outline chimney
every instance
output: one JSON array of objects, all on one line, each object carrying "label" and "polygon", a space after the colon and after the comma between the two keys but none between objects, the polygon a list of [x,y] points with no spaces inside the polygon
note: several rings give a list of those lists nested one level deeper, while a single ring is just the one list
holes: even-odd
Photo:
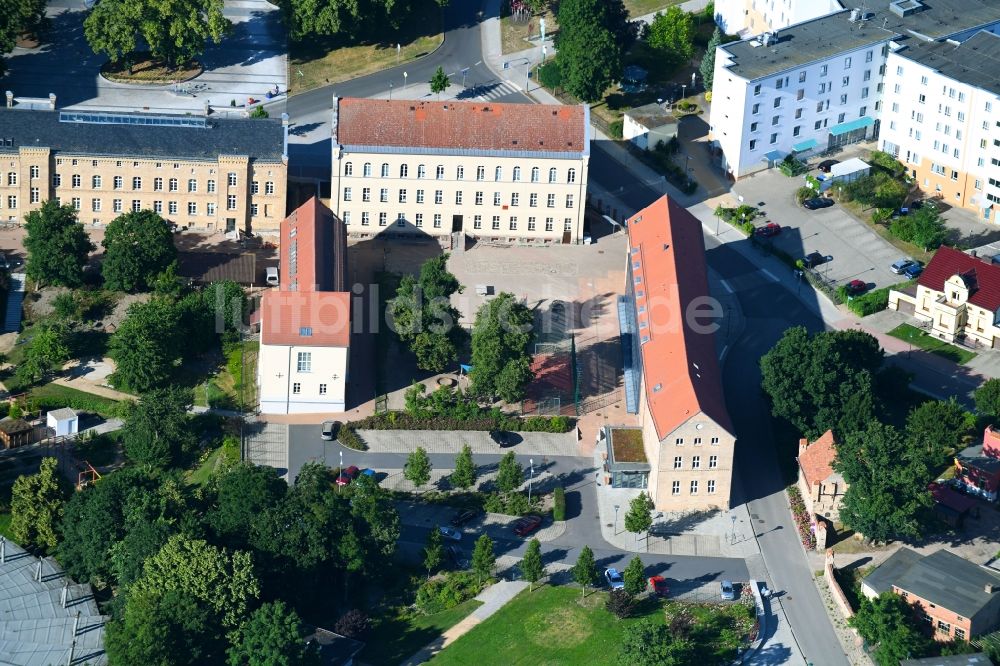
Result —
[{"label": "chimney", "polygon": [[56,108],[56,95],[53,93],[49,93],[49,109],[51,110],[55,110]]},{"label": "chimney", "polygon": [[996,585],[992,583],[987,583],[984,585],[984,589],[985,593],[990,594],[994,593],[996,590]]},{"label": "chimney", "polygon": [[7,91],[6,92],[6,104],[7,108],[12,108],[13,106],[13,92],[9,90]]},{"label": "chimney", "polygon": [[974,259],[975,258],[978,256],[977,250],[974,249],[969,251],[970,257],[971,255]]},{"label": "chimney", "polygon": [[804,454],[808,447],[808,440],[805,438],[801,438],[799,441],[798,453],[800,456]]}]

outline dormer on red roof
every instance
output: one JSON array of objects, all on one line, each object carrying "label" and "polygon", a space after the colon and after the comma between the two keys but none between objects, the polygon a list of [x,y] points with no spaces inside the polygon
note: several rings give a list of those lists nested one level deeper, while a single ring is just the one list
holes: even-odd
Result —
[{"label": "dormer on red roof", "polygon": [[995,313],[1000,307],[1000,266],[953,248],[942,246],[936,252],[918,279],[918,285],[937,292],[945,292],[945,282],[958,274],[969,290],[968,302]]}]

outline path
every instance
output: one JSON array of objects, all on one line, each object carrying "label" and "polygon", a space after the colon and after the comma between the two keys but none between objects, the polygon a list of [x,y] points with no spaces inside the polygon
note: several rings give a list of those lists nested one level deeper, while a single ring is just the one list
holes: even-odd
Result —
[{"label": "path", "polygon": [[4,323],[4,332],[15,332],[19,331],[20,327],[22,308],[25,288],[25,281],[26,277],[24,273],[14,273],[9,276],[10,287],[9,287],[7,304]]},{"label": "path", "polygon": [[430,643],[404,662],[402,666],[414,666],[428,661],[436,654],[498,611],[524,589],[528,587],[528,583],[520,581],[501,581],[491,586],[474,598],[483,604],[461,621],[446,631],[441,636]]},{"label": "path", "polygon": [[114,400],[121,401],[125,400],[134,401],[138,398],[131,394],[116,390],[112,388],[96,384],[79,377],[71,378],[62,377],[54,379],[51,383],[64,386],[75,390],[100,396]]}]

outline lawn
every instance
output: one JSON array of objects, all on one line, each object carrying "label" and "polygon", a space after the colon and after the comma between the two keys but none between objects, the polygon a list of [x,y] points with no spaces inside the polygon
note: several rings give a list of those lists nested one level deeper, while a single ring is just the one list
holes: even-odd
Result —
[{"label": "lawn", "polygon": [[256,404],[256,369],[259,345],[256,341],[245,341],[242,350],[239,343],[229,346],[224,350],[225,362],[213,376],[200,382],[194,386],[194,405],[230,409],[242,408],[251,410]]},{"label": "lawn", "polygon": [[[624,627],[645,619],[664,622],[663,607],[652,598],[643,603],[636,617],[620,621],[604,608],[608,593],[592,592],[582,601],[579,588],[572,586],[543,586],[531,592],[524,591],[496,613],[433,658],[430,663],[441,666],[475,664],[479,666],[499,665],[574,664],[616,664]],[[747,612],[743,606],[682,605],[675,603],[667,606],[676,612],[684,610],[694,616],[692,635],[700,645],[698,664],[729,663],[736,654],[731,632],[725,629],[733,624],[733,615],[742,614],[741,626],[746,627]]]},{"label": "lawn", "polygon": [[[501,46],[503,54],[514,53],[538,46],[537,38],[540,32],[540,20],[544,18],[547,37],[551,36],[558,28],[555,15],[548,7],[543,14],[531,16],[530,20],[514,22],[510,16],[501,17]],[[535,43],[527,40],[532,36],[536,38]]]},{"label": "lawn", "polygon": [[684,0],[624,0],[624,3],[630,17],[634,18],[666,9],[671,6],[681,4]]},{"label": "lawn", "polygon": [[44,407],[48,409],[66,407],[81,411],[95,413],[107,418],[119,417],[121,409],[119,401],[82,391],[59,384],[51,383],[32,389],[29,394],[30,399],[36,401],[40,407]]},{"label": "lawn", "polygon": [[945,358],[959,364],[964,364],[976,357],[976,353],[956,346],[931,336],[920,329],[908,324],[902,324],[889,332],[889,335],[908,342],[913,346]]},{"label": "lawn", "polygon": [[366,646],[358,658],[362,661],[373,664],[398,664],[412,655],[463,619],[483,603],[472,598],[452,608],[432,615],[424,615],[406,610],[390,609],[390,615],[374,619],[372,630],[365,638]]},{"label": "lawn", "polygon": [[234,437],[225,438],[222,444],[206,453],[194,468],[187,471],[185,477],[188,484],[194,486],[205,487],[220,466],[237,463],[240,459],[239,440]]},{"label": "lawn", "polygon": [[[411,61],[432,52],[443,43],[441,11],[435,0],[419,0],[415,5],[414,14],[395,34],[383,26],[377,37],[369,37],[353,32],[328,38],[316,37],[290,43],[289,66],[289,94],[295,94],[332,83],[348,80]],[[397,44],[401,47],[397,55]]]}]

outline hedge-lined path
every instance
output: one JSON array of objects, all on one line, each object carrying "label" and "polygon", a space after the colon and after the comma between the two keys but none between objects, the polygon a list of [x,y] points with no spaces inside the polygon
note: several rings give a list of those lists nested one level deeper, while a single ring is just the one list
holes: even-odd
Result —
[{"label": "hedge-lined path", "polygon": [[544,456],[578,456],[576,428],[567,433],[557,434],[537,432],[507,433],[515,444],[501,448],[486,431],[391,430],[361,430],[357,431],[372,452],[396,453],[410,453],[420,446],[430,453],[459,453],[464,445],[468,444],[473,452],[482,454],[514,452],[519,456],[527,455]]}]

